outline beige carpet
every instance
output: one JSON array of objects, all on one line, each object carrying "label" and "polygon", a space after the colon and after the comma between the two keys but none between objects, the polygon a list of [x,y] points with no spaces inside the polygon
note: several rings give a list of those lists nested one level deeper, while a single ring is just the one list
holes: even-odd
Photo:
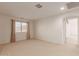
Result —
[{"label": "beige carpet", "polygon": [[60,45],[56,44],[43,41],[39,40],[26,40],[24,41],[20,41],[15,43],[9,44],[4,45],[2,50],[1,51],[0,55],[5,56],[65,56],[63,55],[67,56],[72,55],[70,56],[75,55],[73,56],[77,55],[78,57],[79,53],[79,47],[77,46],[72,46],[64,45]]}]

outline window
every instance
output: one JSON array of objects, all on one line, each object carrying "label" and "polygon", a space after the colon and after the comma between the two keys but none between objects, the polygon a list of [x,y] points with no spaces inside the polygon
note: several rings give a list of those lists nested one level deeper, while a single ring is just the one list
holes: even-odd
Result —
[{"label": "window", "polygon": [[16,32],[27,32],[27,23],[23,22],[18,22],[16,21],[15,25],[16,29],[15,27]]},{"label": "window", "polygon": [[22,23],[22,32],[27,32],[27,23]]},{"label": "window", "polygon": [[68,23],[66,23],[66,43],[73,44],[78,44],[78,19],[76,18],[70,18],[72,19],[68,19]]},{"label": "window", "polygon": [[16,22],[16,27],[15,25],[16,29],[16,32],[21,32],[21,22]]}]

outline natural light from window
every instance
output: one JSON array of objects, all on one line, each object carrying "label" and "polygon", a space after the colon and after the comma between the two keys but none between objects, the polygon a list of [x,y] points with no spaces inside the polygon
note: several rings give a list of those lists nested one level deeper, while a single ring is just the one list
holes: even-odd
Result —
[{"label": "natural light from window", "polygon": [[78,19],[76,18],[72,18],[74,19],[68,19],[68,23],[66,23],[66,36],[67,42],[72,43],[77,43],[78,41]]},{"label": "natural light from window", "polygon": [[28,24],[24,22],[20,22],[16,21],[15,26],[16,33],[17,32],[27,32],[27,26]]}]

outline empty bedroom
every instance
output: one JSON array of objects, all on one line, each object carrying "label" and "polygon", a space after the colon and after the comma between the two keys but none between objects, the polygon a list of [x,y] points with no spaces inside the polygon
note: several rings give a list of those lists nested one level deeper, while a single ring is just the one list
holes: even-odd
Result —
[{"label": "empty bedroom", "polygon": [[0,56],[79,56],[79,2],[0,2]]}]

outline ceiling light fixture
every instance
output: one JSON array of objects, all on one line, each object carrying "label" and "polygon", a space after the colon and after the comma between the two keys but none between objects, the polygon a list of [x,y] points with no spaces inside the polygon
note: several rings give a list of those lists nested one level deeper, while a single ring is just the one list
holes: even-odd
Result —
[{"label": "ceiling light fixture", "polygon": [[60,10],[64,10],[66,8],[62,7],[61,6]]},{"label": "ceiling light fixture", "polygon": [[35,7],[40,8],[42,8],[42,5],[41,4],[37,4],[36,6],[35,4]]}]

